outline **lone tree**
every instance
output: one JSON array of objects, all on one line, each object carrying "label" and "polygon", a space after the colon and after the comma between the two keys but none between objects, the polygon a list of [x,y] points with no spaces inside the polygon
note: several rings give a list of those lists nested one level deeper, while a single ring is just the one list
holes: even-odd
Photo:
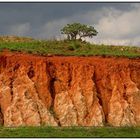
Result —
[{"label": "lone tree", "polygon": [[82,38],[88,37],[92,38],[92,37],[97,35],[98,32],[93,28],[95,27],[85,25],[85,24],[78,23],[74,23],[72,24],[68,24],[61,29],[61,34],[63,34],[67,35],[67,39],[70,40],[75,40],[77,39],[82,40]]}]

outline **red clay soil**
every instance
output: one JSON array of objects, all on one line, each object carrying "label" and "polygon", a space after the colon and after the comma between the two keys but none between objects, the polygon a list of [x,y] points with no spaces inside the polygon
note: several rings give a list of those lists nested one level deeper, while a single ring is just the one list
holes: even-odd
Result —
[{"label": "red clay soil", "polygon": [[104,126],[108,125],[117,126],[140,126],[140,58],[135,59],[108,57],[84,57],[48,56],[40,56],[28,54],[7,52],[5,52],[0,54],[0,124],[6,126],[31,126],[29,125],[38,126],[42,125],[61,126]]}]

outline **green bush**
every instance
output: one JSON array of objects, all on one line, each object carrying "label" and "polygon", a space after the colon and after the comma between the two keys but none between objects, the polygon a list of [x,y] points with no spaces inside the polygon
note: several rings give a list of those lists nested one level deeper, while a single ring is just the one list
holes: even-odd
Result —
[{"label": "green bush", "polygon": [[75,50],[80,48],[81,46],[80,42],[76,41],[71,41],[68,47],[69,50]]}]

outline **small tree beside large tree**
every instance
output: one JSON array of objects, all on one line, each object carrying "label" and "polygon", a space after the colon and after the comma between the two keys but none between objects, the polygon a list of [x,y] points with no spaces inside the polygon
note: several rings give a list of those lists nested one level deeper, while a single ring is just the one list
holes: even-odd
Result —
[{"label": "small tree beside large tree", "polygon": [[67,39],[70,40],[78,40],[76,39],[83,40],[81,39],[87,37],[92,38],[94,35],[95,37],[98,33],[93,26],[89,26],[84,24],[78,23],[74,23],[72,24],[68,24],[61,29],[61,33],[67,35]]}]

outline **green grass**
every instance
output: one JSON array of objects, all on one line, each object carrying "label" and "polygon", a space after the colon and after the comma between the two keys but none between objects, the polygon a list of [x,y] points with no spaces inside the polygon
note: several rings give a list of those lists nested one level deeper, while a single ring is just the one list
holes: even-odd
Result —
[{"label": "green grass", "polygon": [[100,138],[111,137],[140,137],[140,127],[86,127],[88,128],[82,127],[45,127],[41,126],[43,127],[22,127],[12,128],[0,127],[0,137],[21,137],[19,138],[26,137],[61,137],[59,138],[66,137],[96,137]]},{"label": "green grass", "polygon": [[45,55],[50,54],[55,55],[74,56],[116,56],[121,57],[119,56],[132,58],[139,57],[140,57],[140,47],[119,46],[99,45],[82,42],[76,41],[60,41],[52,40],[44,41],[32,40],[32,41],[10,42],[0,41],[0,51],[2,51],[4,49],[9,49],[10,51],[14,51],[25,52],[34,54]]}]

